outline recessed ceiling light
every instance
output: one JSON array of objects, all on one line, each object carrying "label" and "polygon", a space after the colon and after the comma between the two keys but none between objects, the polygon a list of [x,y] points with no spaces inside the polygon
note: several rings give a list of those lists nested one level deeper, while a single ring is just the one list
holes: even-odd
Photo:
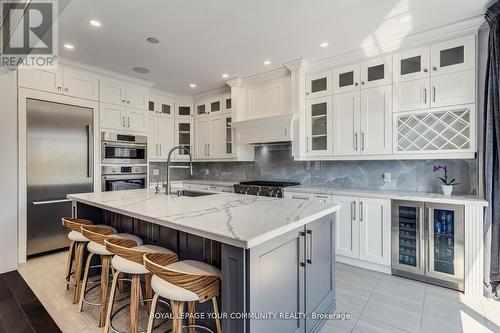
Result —
[{"label": "recessed ceiling light", "polygon": [[228,78],[229,76],[229,75],[225,73],[223,74],[222,75],[223,78]]},{"label": "recessed ceiling light", "polygon": [[75,47],[71,44],[66,44],[68,43],[64,44],[64,48],[71,50],[75,49],[73,48]]},{"label": "recessed ceiling light", "polygon": [[270,65],[271,63],[271,61],[269,60],[265,60],[264,63],[264,65]]},{"label": "recessed ceiling light", "polygon": [[196,84],[192,83],[189,85],[191,88],[196,88]]},{"label": "recessed ceiling light", "polygon": [[153,37],[148,37],[146,40],[151,43],[154,44],[160,43],[159,42],[159,40],[157,38]]},{"label": "recessed ceiling light", "polygon": [[329,46],[329,43],[325,41],[323,43],[322,41],[319,45],[320,47],[325,48]]},{"label": "recessed ceiling light", "polygon": [[406,15],[402,17],[398,20],[401,22],[406,22],[411,21],[412,18],[411,15]]},{"label": "recessed ceiling light", "polygon": [[134,67],[133,70],[134,71],[138,73],[145,74],[150,73],[150,70],[144,67]]},{"label": "recessed ceiling light", "polygon": [[90,19],[89,22],[89,24],[96,27],[100,27],[101,25],[101,24],[98,20],[92,19]]}]

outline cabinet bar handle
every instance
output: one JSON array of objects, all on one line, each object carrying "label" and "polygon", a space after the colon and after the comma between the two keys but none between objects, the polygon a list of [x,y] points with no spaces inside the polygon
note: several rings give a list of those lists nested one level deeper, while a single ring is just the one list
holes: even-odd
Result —
[{"label": "cabinet bar handle", "polygon": [[[302,260],[302,256],[303,252],[301,250],[298,257],[299,259],[298,258],[299,262],[299,265],[303,267],[307,266],[306,265],[304,261]],[[299,238],[300,238],[304,237],[304,241],[306,241],[305,235],[306,236],[305,232],[301,231],[299,234]],[[299,242],[300,243],[302,243],[301,239]]]},{"label": "cabinet bar handle", "polygon": [[161,157],[162,151],[162,144],[159,144],[159,154]]},{"label": "cabinet bar handle", "polygon": [[436,100],[436,88],[434,85],[432,89],[433,89],[433,101],[435,104]]},{"label": "cabinet bar handle", "polygon": [[356,203],[354,200],[351,204],[351,210],[353,218],[353,221],[357,220],[356,219]]},{"label": "cabinet bar handle", "polygon": [[307,256],[306,261],[308,264],[312,264],[313,263],[312,259],[313,253],[313,239],[312,230],[306,230],[306,239],[307,241],[307,236],[308,234],[310,239],[309,244],[308,258]]},{"label": "cabinet bar handle", "polygon": [[363,203],[364,202],[360,201],[360,207],[359,205],[360,209],[360,221],[363,221],[364,216],[363,215]]},{"label": "cabinet bar handle", "polygon": [[126,127],[125,118],[123,115],[122,119],[123,123],[123,127]]},{"label": "cabinet bar handle", "polygon": [[131,118],[127,117],[127,127],[130,127],[130,119]]},{"label": "cabinet bar handle", "polygon": [[364,151],[365,149],[365,135],[363,131],[361,134],[361,150]]},{"label": "cabinet bar handle", "polygon": [[208,152],[208,156],[210,156],[210,144],[207,144]]},{"label": "cabinet bar handle", "polygon": [[306,151],[309,152],[309,137],[306,137]]},{"label": "cabinet bar handle", "polygon": [[424,88],[424,104],[428,103],[427,102],[427,90],[428,89]]},{"label": "cabinet bar handle", "polygon": [[155,155],[158,156],[158,144],[155,144],[155,153],[156,151]]}]

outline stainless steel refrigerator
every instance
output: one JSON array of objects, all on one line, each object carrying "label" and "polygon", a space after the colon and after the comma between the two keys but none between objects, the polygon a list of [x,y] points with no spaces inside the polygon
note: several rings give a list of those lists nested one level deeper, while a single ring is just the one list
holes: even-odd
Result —
[{"label": "stainless steel refrigerator", "polygon": [[61,223],[61,216],[71,216],[71,201],[66,198],[67,194],[72,193],[93,192],[93,109],[32,99],[27,99],[27,240],[27,254],[31,255],[61,248],[68,246],[67,232]]},{"label": "stainless steel refrigerator", "polygon": [[464,290],[464,206],[457,205],[404,201],[392,201],[392,274],[426,282],[462,291]]}]

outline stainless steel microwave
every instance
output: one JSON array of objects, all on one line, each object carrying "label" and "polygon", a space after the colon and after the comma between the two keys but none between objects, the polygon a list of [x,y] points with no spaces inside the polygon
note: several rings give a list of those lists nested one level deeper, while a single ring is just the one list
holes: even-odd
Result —
[{"label": "stainless steel microwave", "polygon": [[147,164],[147,136],[101,132],[101,160],[102,164]]}]

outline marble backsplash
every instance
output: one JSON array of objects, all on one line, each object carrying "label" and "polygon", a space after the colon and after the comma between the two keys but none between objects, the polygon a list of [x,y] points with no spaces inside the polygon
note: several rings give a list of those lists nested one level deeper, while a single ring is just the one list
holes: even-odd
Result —
[{"label": "marble backsplash", "polygon": [[[293,160],[290,145],[270,145],[255,148],[255,162],[198,162],[193,164],[193,177],[183,169],[173,169],[172,179],[210,179],[243,181],[244,180],[269,180],[296,181],[302,184],[392,190],[441,193],[441,183],[437,178],[437,174],[433,173],[432,168],[435,164],[447,165],[449,169],[449,176],[456,179],[460,184],[454,188],[454,194],[471,195],[478,195],[478,160],[427,160],[363,161],[316,161],[306,162]],[[151,163],[151,168],[160,168],[160,180],[166,179],[166,163]],[[391,182],[384,184],[383,173],[391,173]],[[151,181],[156,181],[157,177],[151,176]]]}]

